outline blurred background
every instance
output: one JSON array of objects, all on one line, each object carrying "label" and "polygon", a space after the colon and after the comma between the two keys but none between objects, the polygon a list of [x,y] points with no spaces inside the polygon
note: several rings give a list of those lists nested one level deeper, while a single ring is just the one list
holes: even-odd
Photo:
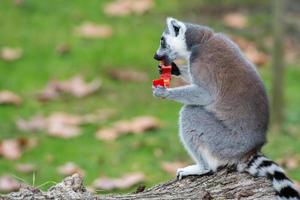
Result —
[{"label": "blurred background", "polygon": [[[165,25],[165,17],[172,16],[181,20],[210,26],[217,32],[223,32],[236,42],[251,61],[255,63],[266,85],[272,105],[272,125],[269,130],[268,138],[269,142],[262,150],[266,155],[280,163],[287,171],[289,176],[296,181],[300,181],[300,66],[299,58],[300,23],[300,2],[296,0],[283,1],[279,0],[227,0],[223,1],[211,0],[170,1],[156,0],[74,0],[70,1],[58,0],[45,1],[37,0],[0,0],[0,192],[4,193],[19,189],[19,183],[33,185],[45,189],[60,181],[63,177],[75,173],[79,173],[84,176],[86,185],[97,193],[134,191],[139,183],[148,187],[174,177],[176,169],[192,163],[180,142],[178,136],[178,113],[181,106],[177,103],[153,98],[151,89],[152,79],[158,78],[157,63],[152,57],[159,44],[159,39]],[[173,79],[172,85],[181,85],[180,81]]]}]

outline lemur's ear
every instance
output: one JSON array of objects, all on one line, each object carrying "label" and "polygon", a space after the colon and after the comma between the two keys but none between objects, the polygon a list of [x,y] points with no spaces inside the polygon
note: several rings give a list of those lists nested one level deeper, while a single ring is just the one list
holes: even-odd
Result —
[{"label": "lemur's ear", "polygon": [[168,17],[166,21],[168,29],[172,35],[173,34],[176,38],[178,36],[182,28],[181,25],[182,27],[182,23],[176,19],[174,18]]}]

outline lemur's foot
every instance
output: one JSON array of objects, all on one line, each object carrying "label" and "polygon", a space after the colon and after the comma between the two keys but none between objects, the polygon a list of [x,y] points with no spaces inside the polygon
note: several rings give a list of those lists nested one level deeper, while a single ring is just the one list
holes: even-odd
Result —
[{"label": "lemur's foot", "polygon": [[193,175],[202,175],[206,174],[210,172],[211,171],[206,169],[202,169],[198,166],[200,165],[192,165],[190,166],[189,166],[182,168],[177,169],[177,179],[180,180],[184,177],[186,176]]},{"label": "lemur's foot", "polygon": [[167,88],[160,86],[156,86],[158,87],[152,87],[153,92],[153,96],[158,97],[164,98],[168,96],[169,94],[169,92]]}]

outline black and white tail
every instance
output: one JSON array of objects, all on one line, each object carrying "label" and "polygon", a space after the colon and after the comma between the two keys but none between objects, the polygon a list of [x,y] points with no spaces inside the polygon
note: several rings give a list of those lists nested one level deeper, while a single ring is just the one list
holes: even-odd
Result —
[{"label": "black and white tail", "polygon": [[244,171],[245,171],[256,177],[261,176],[267,177],[272,180],[273,186],[274,187],[279,200],[300,200],[300,196],[295,186],[291,180],[284,174],[284,170],[281,168],[274,162],[264,156],[260,154],[257,154],[250,159]]}]

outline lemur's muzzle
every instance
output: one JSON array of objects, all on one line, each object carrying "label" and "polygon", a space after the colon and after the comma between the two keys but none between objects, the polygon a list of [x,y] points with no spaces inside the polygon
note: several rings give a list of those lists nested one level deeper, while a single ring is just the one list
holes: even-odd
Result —
[{"label": "lemur's muzzle", "polygon": [[159,61],[163,60],[165,57],[164,55],[160,55],[156,53],[154,55],[154,59],[158,60]]},{"label": "lemur's muzzle", "polygon": [[171,64],[171,60],[170,59],[167,55],[163,54],[164,55],[160,55],[156,53],[155,52],[154,59],[155,59],[159,61],[162,61],[163,60],[166,65],[167,65]]}]

